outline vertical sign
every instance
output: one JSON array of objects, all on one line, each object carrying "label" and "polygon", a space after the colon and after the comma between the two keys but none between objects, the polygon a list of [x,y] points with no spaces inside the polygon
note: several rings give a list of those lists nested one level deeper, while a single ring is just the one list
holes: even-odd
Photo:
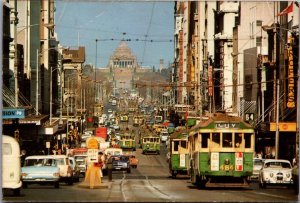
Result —
[{"label": "vertical sign", "polygon": [[211,97],[213,93],[213,88],[212,73],[212,66],[209,66],[208,69],[208,95]]},{"label": "vertical sign", "polygon": [[236,152],[235,155],[235,171],[243,171],[243,153],[241,152]]},{"label": "vertical sign", "polygon": [[219,169],[219,153],[215,152],[213,153],[211,153],[211,171],[218,171]]},{"label": "vertical sign", "polygon": [[185,158],[185,154],[180,154],[180,167],[185,167],[186,165]]},{"label": "vertical sign", "polygon": [[[293,57],[293,53],[291,45],[290,47],[288,49],[288,96],[287,107],[290,108],[294,108],[295,106],[295,85],[294,72]],[[291,36],[289,40],[290,41],[290,45],[291,43],[292,45],[293,39]]]}]

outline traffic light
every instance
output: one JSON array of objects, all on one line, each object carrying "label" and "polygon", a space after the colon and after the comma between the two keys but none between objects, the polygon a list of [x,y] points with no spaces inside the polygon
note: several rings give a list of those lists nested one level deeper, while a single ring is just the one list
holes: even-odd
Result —
[{"label": "traffic light", "polygon": [[14,135],[15,139],[19,141],[19,130],[18,129],[14,131]]}]

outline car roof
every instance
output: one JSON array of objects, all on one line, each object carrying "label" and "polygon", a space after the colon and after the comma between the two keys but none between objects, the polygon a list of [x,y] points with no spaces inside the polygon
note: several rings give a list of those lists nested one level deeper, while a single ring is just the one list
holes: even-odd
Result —
[{"label": "car roof", "polygon": [[281,162],[290,163],[290,161],[289,160],[279,159],[266,159],[265,158],[264,163],[273,162]]},{"label": "car roof", "polygon": [[54,157],[50,155],[31,155],[33,156],[29,156],[24,159],[50,159],[50,158],[54,159]]}]

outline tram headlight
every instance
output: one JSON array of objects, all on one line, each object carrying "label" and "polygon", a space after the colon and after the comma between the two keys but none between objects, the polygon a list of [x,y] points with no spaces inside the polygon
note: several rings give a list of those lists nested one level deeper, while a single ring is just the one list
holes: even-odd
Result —
[{"label": "tram headlight", "polygon": [[287,173],[286,176],[288,178],[291,176],[290,173]]},{"label": "tram headlight", "polygon": [[270,173],[269,176],[272,177],[275,175],[272,173]]},{"label": "tram headlight", "polygon": [[229,165],[230,164],[230,160],[229,159],[225,159],[224,163],[225,165]]}]

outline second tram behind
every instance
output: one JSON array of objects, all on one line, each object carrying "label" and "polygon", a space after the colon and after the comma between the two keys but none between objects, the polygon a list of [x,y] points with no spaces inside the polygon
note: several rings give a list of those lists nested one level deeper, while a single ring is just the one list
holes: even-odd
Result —
[{"label": "second tram behind", "polygon": [[195,184],[201,188],[206,187],[248,187],[250,182],[250,177],[252,174],[253,167],[254,145],[255,141],[254,137],[255,135],[253,127],[238,117],[230,116],[224,113],[216,113],[209,119],[191,128],[188,139],[189,151],[189,175],[193,184]]}]

